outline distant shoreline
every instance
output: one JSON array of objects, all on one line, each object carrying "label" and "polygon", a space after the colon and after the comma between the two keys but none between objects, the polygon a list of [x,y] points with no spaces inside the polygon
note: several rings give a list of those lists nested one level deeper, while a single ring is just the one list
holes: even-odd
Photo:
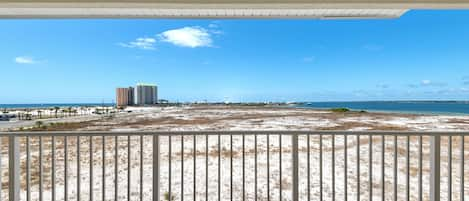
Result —
[{"label": "distant shoreline", "polygon": [[49,103],[45,104],[0,104],[0,109],[39,109],[44,108],[63,107],[90,107],[109,106],[114,106],[114,104],[110,103],[61,103]]},{"label": "distant shoreline", "polygon": [[[224,103],[181,103],[184,105],[229,105],[252,106],[264,106],[285,107],[309,109],[324,110],[328,110],[334,108],[346,108],[355,111],[360,111],[384,113],[409,114],[426,115],[449,115],[454,116],[469,115],[469,101],[432,101],[430,100],[414,101],[405,100],[407,101],[348,101],[340,102],[336,101],[324,102],[293,102],[289,103],[285,102],[268,102]],[[114,103],[48,103],[44,104],[0,104],[0,110],[13,110],[36,109],[44,109],[58,107],[64,108],[73,107],[98,107],[102,106],[109,107],[113,107]]]},{"label": "distant shoreline", "polygon": [[469,115],[469,101],[366,101],[360,102],[356,101],[354,102],[315,102],[303,103],[292,105],[296,108],[315,109],[346,108],[355,111],[360,111],[386,113],[406,114],[427,115],[450,115],[452,116]]}]

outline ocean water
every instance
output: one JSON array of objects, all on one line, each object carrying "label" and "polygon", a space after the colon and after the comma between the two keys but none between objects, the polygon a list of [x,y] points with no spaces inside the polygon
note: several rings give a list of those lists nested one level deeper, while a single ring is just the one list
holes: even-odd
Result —
[{"label": "ocean water", "polygon": [[[378,111],[381,112],[410,113],[417,114],[438,114],[461,115],[469,115],[469,101],[366,101],[360,102],[313,102],[298,104],[293,107],[302,108],[328,109],[333,108],[348,108],[352,110]],[[6,108],[10,109],[15,108],[41,108],[64,107],[73,107],[96,106],[112,106],[115,104],[109,103],[70,103],[68,104],[0,104],[0,110]]]},{"label": "ocean water", "polygon": [[94,106],[112,106],[115,104],[109,103],[70,103],[68,104],[0,104],[0,109],[8,108],[9,109],[19,108],[23,109],[28,108],[44,108],[63,107],[75,107]]},{"label": "ocean water", "polygon": [[460,115],[469,115],[469,101],[366,101],[362,102],[313,102],[295,105],[297,106],[294,107],[307,108],[328,109],[333,108],[347,108],[353,110],[378,111],[383,112],[409,113],[418,114],[437,114]]}]

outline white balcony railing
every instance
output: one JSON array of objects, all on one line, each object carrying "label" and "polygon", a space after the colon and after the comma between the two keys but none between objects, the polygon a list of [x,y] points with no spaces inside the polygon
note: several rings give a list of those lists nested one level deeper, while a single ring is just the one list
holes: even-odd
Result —
[{"label": "white balcony railing", "polygon": [[[2,186],[7,189],[0,190],[0,199],[13,201],[26,200],[91,200],[277,200],[427,200],[436,201],[444,197],[450,200],[464,200],[464,153],[464,138],[469,132],[366,132],[332,131],[203,131],[197,132],[18,132],[0,133],[0,142],[8,140],[8,147],[3,143],[0,159],[0,176],[8,174],[8,178],[0,178]],[[446,188],[440,188],[444,183],[448,184]]]}]

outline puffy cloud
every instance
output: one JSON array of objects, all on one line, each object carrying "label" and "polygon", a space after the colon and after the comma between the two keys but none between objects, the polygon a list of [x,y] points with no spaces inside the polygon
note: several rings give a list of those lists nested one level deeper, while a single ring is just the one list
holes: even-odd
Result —
[{"label": "puffy cloud", "polygon": [[31,57],[23,56],[18,56],[20,57],[16,57],[14,60],[16,63],[21,64],[35,64],[39,62],[40,61],[38,61]]},{"label": "puffy cloud", "polygon": [[199,27],[183,27],[183,28],[168,30],[157,35],[161,41],[173,44],[177,46],[194,48],[201,47],[212,47],[212,40],[211,35],[209,31],[203,28]]}]

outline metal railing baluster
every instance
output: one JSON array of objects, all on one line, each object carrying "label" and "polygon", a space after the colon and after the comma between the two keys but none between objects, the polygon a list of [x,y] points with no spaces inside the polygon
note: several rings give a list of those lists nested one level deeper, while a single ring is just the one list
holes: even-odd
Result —
[{"label": "metal railing baluster", "polygon": [[306,135],[307,139],[307,153],[306,151],[307,159],[307,187],[307,199],[310,200],[311,200],[310,195],[311,197],[310,188],[311,190],[310,182],[310,178],[311,176],[310,171],[311,171],[310,164],[310,154],[311,150],[310,143],[310,135],[308,134]]},{"label": "metal railing baluster", "polygon": [[448,191],[448,200],[452,201],[452,136],[448,136],[448,148],[447,152],[448,156]]},{"label": "metal railing baluster", "polygon": [[93,136],[90,136],[89,139],[89,158],[90,162],[89,167],[90,174],[89,187],[89,200],[92,201],[94,200],[93,185],[93,180],[94,175],[93,170],[94,163],[93,150]]},{"label": "metal railing baluster", "polygon": [[267,172],[267,201],[270,201],[270,136],[268,133],[266,137],[267,139],[267,144],[266,148],[267,158],[266,157],[267,163],[267,168],[266,166]]},{"label": "metal railing baluster", "polygon": [[197,152],[196,139],[196,135],[193,135],[193,201],[196,201],[197,188],[196,183],[196,164]]},{"label": "metal railing baluster", "polygon": [[335,191],[335,179],[336,181],[335,174],[335,156],[335,135],[332,135],[332,144],[331,142],[332,151],[331,156],[332,154],[332,182],[331,180],[332,184],[332,200],[335,201],[335,196],[336,198]]},{"label": "metal railing baluster", "polygon": [[129,134],[127,137],[127,200],[130,201],[131,199],[131,137]]},{"label": "metal railing baluster", "polygon": [[282,134],[279,134],[279,201],[282,201]]},{"label": "metal railing baluster", "polygon": [[39,136],[39,201],[43,201],[43,137],[41,136]]},{"label": "metal railing baluster", "polygon": [[[118,164],[118,137],[117,134],[114,138],[114,200],[117,201],[118,199]],[[154,155],[153,157],[155,157]]]},{"label": "metal railing baluster", "polygon": [[[2,163],[2,151],[0,148],[0,199],[2,199],[2,189],[3,191],[2,184],[2,170],[3,172]],[[2,147],[2,138],[0,135],[0,147]]]},{"label": "metal railing baluster", "polygon": [[20,199],[20,166],[20,159],[19,161],[20,156],[19,137],[13,135],[8,137],[9,144],[8,147],[9,153],[8,151],[9,167],[8,171],[9,175],[9,184],[8,188],[9,192],[9,201],[19,201]]},{"label": "metal railing baluster", "polygon": [[418,173],[418,199],[419,201],[423,201],[423,196],[422,179],[422,172],[423,166],[422,159],[423,161],[422,144],[422,135],[419,135],[418,146],[419,152],[418,156],[419,160],[418,164],[419,168]]},{"label": "metal railing baluster", "polygon": [[409,201],[410,199],[410,137],[408,136],[406,136],[406,200]]},{"label": "metal railing baluster", "polygon": [[385,136],[383,135],[381,135],[381,200],[384,201],[385,201],[385,149],[386,151],[385,142]]},{"label": "metal railing baluster", "polygon": [[68,137],[66,136],[64,136],[64,201],[68,201]]},{"label": "metal railing baluster", "polygon": [[233,199],[233,170],[234,172],[233,167],[233,135],[230,135],[230,200],[232,201]]},{"label": "metal railing baluster", "polygon": [[81,149],[80,144],[81,146],[80,137],[81,136],[77,136],[76,138],[77,144],[76,148],[77,156],[77,200],[80,201],[81,193],[81,159],[80,155]]},{"label": "metal railing baluster", "polygon": [[344,201],[347,201],[348,199],[348,164],[348,137],[345,133],[344,138]]},{"label": "metal railing baluster", "polygon": [[257,201],[257,196],[258,198],[257,193],[257,162],[258,164],[257,159],[257,134],[255,134],[254,137],[254,200]]},{"label": "metal railing baluster", "polygon": [[431,170],[430,177],[430,201],[439,201],[440,199],[440,162],[441,164],[440,158],[441,136],[439,135],[434,135],[431,137],[430,146],[431,144],[430,165]]},{"label": "metal railing baluster", "polygon": [[168,175],[168,196],[169,200],[171,200],[173,199],[172,192],[172,155],[172,137],[170,134],[168,137],[168,168],[169,166]]},{"label": "metal railing baluster", "polygon": [[221,136],[222,135],[218,134],[218,162],[217,166],[218,170],[218,181],[217,179],[218,183],[218,194],[217,192],[218,197],[218,201],[221,201]]},{"label": "metal railing baluster", "polygon": [[369,200],[372,201],[373,199],[373,180],[372,182],[373,174],[372,168],[373,160],[372,149],[373,145],[372,140],[372,135],[369,135],[368,150],[368,158],[369,156],[368,165],[368,183],[369,193],[368,191],[369,196]]},{"label": "metal railing baluster", "polygon": [[242,167],[242,199],[243,201],[246,200],[245,191],[245,162],[246,164],[245,157],[245,134],[242,134],[242,162],[243,160]]},{"label": "metal railing baluster", "polygon": [[[56,149],[56,140],[55,136],[52,136],[51,141],[51,199],[52,201],[56,201],[56,172],[56,153],[55,155]],[[30,195],[26,196],[28,197],[27,201],[30,201]],[[28,164],[27,171],[29,171],[29,165],[30,165],[28,160]],[[30,193],[30,189],[28,189],[29,194]],[[29,143],[27,146],[29,147]],[[27,138],[29,138],[28,136]],[[29,153],[29,150],[28,151]]]},{"label": "metal railing baluster", "polygon": [[464,175],[465,177],[464,170],[464,161],[465,163],[464,157],[465,151],[464,153],[465,147],[465,136],[463,135],[461,136],[460,149],[460,200],[463,201],[464,201],[465,194],[464,181]]},{"label": "metal railing baluster", "polygon": [[[319,173],[320,171],[319,180],[319,194],[320,198],[319,200],[323,201],[323,147],[322,149],[323,143],[323,136],[321,133],[319,136]],[[308,186],[308,190],[310,188],[309,184]]]},{"label": "metal railing baluster", "polygon": [[153,179],[152,194],[152,200],[160,200],[160,151],[160,146],[159,135],[155,134],[153,134],[153,147],[152,145],[153,151],[152,168],[153,172],[152,175]]},{"label": "metal railing baluster", "polygon": [[181,159],[180,157],[181,163],[181,181],[180,179],[181,183],[181,201],[185,200],[184,199],[184,135],[181,135]]},{"label": "metal railing baluster", "polygon": [[209,182],[209,170],[208,172],[209,165],[208,167],[209,161],[208,163],[209,157],[208,158],[209,150],[209,141],[207,133],[205,136],[205,141],[206,145],[205,150],[205,171],[206,169],[205,176],[205,191],[206,189],[205,195],[205,199],[206,201],[208,200],[209,188],[208,184]]},{"label": "metal railing baluster", "polygon": [[357,161],[356,165],[357,177],[357,201],[360,201],[360,135],[356,135],[356,144],[357,142],[356,149],[356,155]]},{"label": "metal railing baluster", "polygon": [[[31,163],[30,158],[30,138],[28,135],[26,138],[26,199],[27,201],[31,201],[31,184],[30,175],[31,177],[30,171],[30,167]],[[0,173],[0,177],[1,179],[1,175]],[[1,194],[0,197],[1,199]],[[53,170],[52,172],[54,172]]]},{"label": "metal railing baluster", "polygon": [[298,171],[299,163],[298,142],[298,134],[294,134],[291,136],[292,140],[292,201],[298,201],[299,199],[299,176]]},{"label": "metal railing baluster", "polygon": [[106,163],[106,138],[103,134],[102,139],[102,201],[105,201],[106,199],[106,167],[105,169]]},{"label": "metal railing baluster", "polygon": [[393,158],[394,162],[393,163],[393,201],[397,201],[397,190],[398,192],[397,185],[398,187],[397,182],[398,181],[397,174],[398,169],[397,158],[398,157],[397,154],[398,153],[397,151],[398,147],[397,142],[397,135],[394,135],[393,143],[394,147],[393,151],[394,153]]}]

